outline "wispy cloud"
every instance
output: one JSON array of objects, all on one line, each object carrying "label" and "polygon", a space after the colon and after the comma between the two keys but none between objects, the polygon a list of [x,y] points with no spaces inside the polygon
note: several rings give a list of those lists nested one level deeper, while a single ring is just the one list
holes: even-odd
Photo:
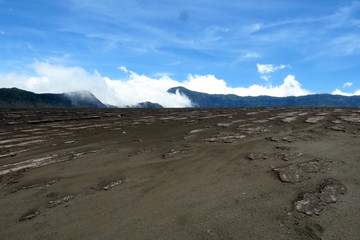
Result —
[{"label": "wispy cloud", "polygon": [[330,48],[328,54],[334,55],[338,55],[342,56],[360,54],[360,34],[350,34],[339,37],[330,42]]},{"label": "wispy cloud", "polygon": [[354,84],[351,82],[347,82],[342,86],[345,87],[343,88],[350,87]]}]

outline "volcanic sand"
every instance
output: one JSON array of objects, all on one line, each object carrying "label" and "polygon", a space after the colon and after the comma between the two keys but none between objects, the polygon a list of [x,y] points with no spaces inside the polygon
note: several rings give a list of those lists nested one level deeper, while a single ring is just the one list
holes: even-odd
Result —
[{"label": "volcanic sand", "polygon": [[360,110],[356,108],[297,108],[148,109],[0,109],[0,239],[238,239],[359,239],[360,185]]}]

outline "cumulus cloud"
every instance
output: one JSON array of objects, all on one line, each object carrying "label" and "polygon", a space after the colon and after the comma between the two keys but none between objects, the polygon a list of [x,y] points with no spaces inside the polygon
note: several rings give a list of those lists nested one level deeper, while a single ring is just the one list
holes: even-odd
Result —
[{"label": "cumulus cloud", "polygon": [[350,87],[354,84],[351,82],[347,82],[342,86],[345,87],[343,88]]},{"label": "cumulus cloud", "polygon": [[256,64],[258,72],[259,73],[261,74],[260,78],[266,81],[270,81],[269,80],[271,76],[269,74],[279,70],[287,68],[289,66],[284,65],[280,65],[278,66],[271,64]]},{"label": "cumulus cloud", "polygon": [[266,74],[274,72],[278,70],[283,69],[287,67],[286,65],[281,65],[277,66],[270,64],[257,64],[257,68],[259,73],[262,74]]},{"label": "cumulus cloud", "polygon": [[338,89],[337,89],[331,94],[336,95],[351,96],[353,96],[360,95],[360,90],[358,90],[352,93],[346,92],[344,92]]},{"label": "cumulus cloud", "polygon": [[242,87],[236,88],[228,87],[225,81],[217,78],[213,75],[208,75],[204,76],[198,75],[189,75],[187,81],[183,82],[183,86],[195,91],[205,92],[211,94],[235,94],[241,96],[259,96],[264,95],[280,97],[289,96],[298,96],[311,94],[311,92],[307,90],[302,88],[300,83],[296,80],[294,75],[289,75],[285,78],[283,83],[278,86],[273,86],[271,85],[267,86],[259,85],[255,84],[248,87]]},{"label": "cumulus cloud", "polygon": [[229,87],[225,81],[221,79],[217,79],[214,75],[195,75],[189,74],[185,80],[181,81],[174,80],[167,74],[159,74],[152,77],[138,74],[122,66],[118,68],[127,75],[122,79],[110,79],[109,77],[103,76],[98,71],[89,72],[80,67],[67,67],[46,62],[35,62],[32,66],[34,73],[30,75],[20,75],[15,73],[5,74],[0,74],[0,85],[3,87],[15,87],[39,93],[47,92],[60,93],[74,91],[87,90],[95,94],[102,102],[122,107],[128,105],[134,105],[140,102],[149,101],[161,104],[166,107],[191,107],[191,102],[187,97],[180,94],[170,94],[166,91],[171,87],[182,86],[191,90],[213,94],[235,94],[241,96],[254,96],[265,95],[282,97],[285,96],[293,96],[306,95],[310,93],[308,90],[302,88],[300,84],[293,75],[288,75],[280,86],[272,86],[254,85],[247,87],[241,87],[235,88]]}]

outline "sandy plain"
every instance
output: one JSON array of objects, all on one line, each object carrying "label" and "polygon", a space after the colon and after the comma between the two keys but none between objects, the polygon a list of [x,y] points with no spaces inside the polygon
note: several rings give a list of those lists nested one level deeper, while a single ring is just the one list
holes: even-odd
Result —
[{"label": "sandy plain", "polygon": [[359,221],[360,217],[360,109],[354,108],[296,108],[148,109],[0,109],[0,239],[247,239],[297,239],[360,239]]}]

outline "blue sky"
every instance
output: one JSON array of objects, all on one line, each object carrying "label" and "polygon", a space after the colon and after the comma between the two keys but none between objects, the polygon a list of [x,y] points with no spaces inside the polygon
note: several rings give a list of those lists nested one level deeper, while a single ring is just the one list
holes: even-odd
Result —
[{"label": "blue sky", "polygon": [[[197,85],[193,90],[201,90],[201,84],[207,85],[206,80],[191,84],[191,79],[204,77],[215,78],[208,83],[220,84],[225,89],[219,93],[226,93],[253,86],[258,86],[272,90],[283,85],[289,76],[299,84],[299,94],[289,92],[282,95],[297,95],[304,93],[329,93],[360,94],[360,1],[334,0],[254,0],[250,1],[218,0],[66,0],[59,1],[42,0],[0,0],[0,84],[7,88],[11,85],[37,91],[58,91],[48,86],[48,90],[37,80],[32,80],[32,88],[24,83],[31,78],[53,80],[48,72],[56,68],[66,72],[76,69],[90,76],[85,82],[96,76],[126,83],[142,76],[144,80],[163,80],[167,78],[183,84],[188,87]],[[253,87],[253,91],[243,93],[247,95],[254,95],[257,88]],[[216,87],[208,87],[207,92],[216,92]],[[48,66],[47,70],[41,71],[39,66]],[[56,81],[77,81],[63,78]],[[270,92],[265,93],[271,95],[277,95]],[[115,91],[121,93],[121,88]]]}]

